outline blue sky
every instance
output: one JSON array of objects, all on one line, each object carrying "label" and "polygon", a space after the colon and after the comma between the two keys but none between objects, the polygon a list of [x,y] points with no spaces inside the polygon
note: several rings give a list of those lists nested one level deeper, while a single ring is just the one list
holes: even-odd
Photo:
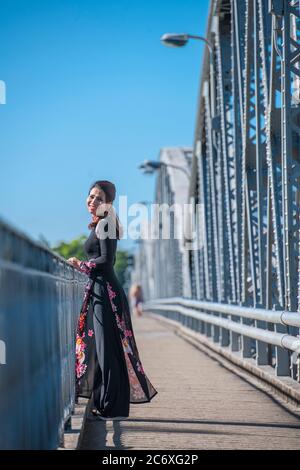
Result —
[{"label": "blue sky", "polygon": [[[180,50],[161,46],[160,37],[164,32],[187,32],[205,35],[209,1],[205,0],[117,0],[113,1],[89,0],[0,0],[0,79],[5,81],[7,89],[7,104],[0,106],[0,153],[2,173],[0,191],[0,216],[35,239],[42,235],[52,244],[88,233],[87,225],[90,217],[85,207],[85,201],[90,184],[96,179],[108,179],[116,184],[118,195],[128,195],[128,203],[154,199],[154,177],[143,176],[136,166],[145,159],[157,159],[160,148],[166,146],[191,146],[193,141],[203,44],[195,40]],[[128,248],[134,245],[124,240],[119,243],[119,248]]]}]

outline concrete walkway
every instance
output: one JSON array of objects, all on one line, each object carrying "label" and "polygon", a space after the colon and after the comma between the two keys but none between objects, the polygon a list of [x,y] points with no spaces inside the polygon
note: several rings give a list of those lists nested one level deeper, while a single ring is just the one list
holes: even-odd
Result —
[{"label": "concrete walkway", "polygon": [[159,449],[163,450],[184,449],[300,449],[300,419],[286,410],[263,392],[234,374],[174,333],[172,329],[146,313],[142,318],[133,318],[133,325],[140,355],[145,371],[158,392],[151,402],[146,404],[131,404],[130,418],[123,421],[102,421],[86,413],[84,424],[79,440],[79,449],[147,449]]}]

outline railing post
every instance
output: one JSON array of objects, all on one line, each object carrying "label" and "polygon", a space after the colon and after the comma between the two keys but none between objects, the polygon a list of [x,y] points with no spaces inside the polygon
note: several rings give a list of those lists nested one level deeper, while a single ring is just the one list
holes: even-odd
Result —
[{"label": "railing post", "polygon": [[[268,354],[268,347],[267,343],[260,341],[256,341],[256,361],[257,365],[266,365],[269,363]],[[264,321],[256,321],[256,327],[259,328],[266,329],[266,322]]]},{"label": "railing post", "polygon": [[[280,347],[276,347],[275,349],[276,353],[276,366],[275,368],[277,377],[278,376],[289,376],[290,374],[290,357],[289,351],[284,349]],[[283,325],[279,324],[275,326],[275,331],[279,333],[286,333],[286,327]]]},{"label": "railing post", "polygon": [[[251,350],[251,338],[244,335],[242,335],[242,357],[245,358],[250,358],[252,357]],[[242,323],[249,326],[251,324],[251,320],[250,320],[246,318],[242,318]]]},{"label": "railing post", "polygon": [[[230,342],[231,350],[232,352],[236,352],[240,350],[239,337],[241,336],[237,333],[232,331],[230,331]],[[234,316],[236,315],[231,315],[231,319],[232,321],[236,321],[238,324],[240,321],[240,317]]]}]

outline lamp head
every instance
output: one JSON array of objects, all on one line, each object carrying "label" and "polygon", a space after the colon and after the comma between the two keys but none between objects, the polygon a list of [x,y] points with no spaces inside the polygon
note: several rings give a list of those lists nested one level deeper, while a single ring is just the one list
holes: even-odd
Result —
[{"label": "lamp head", "polygon": [[174,33],[166,33],[161,36],[161,41],[165,46],[172,47],[181,47],[186,45],[189,39],[189,35],[185,33],[178,33],[180,34]]},{"label": "lamp head", "polygon": [[155,171],[159,169],[161,166],[161,162],[154,161],[150,160],[145,160],[138,168],[142,170],[144,173],[151,174]]}]

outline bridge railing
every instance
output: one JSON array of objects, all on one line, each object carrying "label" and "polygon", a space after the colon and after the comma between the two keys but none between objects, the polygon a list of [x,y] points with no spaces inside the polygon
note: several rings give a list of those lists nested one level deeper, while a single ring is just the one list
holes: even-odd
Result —
[{"label": "bridge railing", "polygon": [[0,449],[56,449],[62,438],[64,427],[74,408],[75,332],[76,321],[81,305],[86,276],[75,270],[61,257],[19,232],[0,219],[0,406]]},{"label": "bridge railing", "polygon": [[[205,336],[221,347],[228,348],[233,352],[240,352],[241,357],[256,359],[257,366],[269,365],[274,367],[278,377],[286,375],[286,365],[283,361],[291,364],[289,377],[296,382],[300,380],[299,360],[300,354],[300,338],[299,334],[300,322],[299,312],[279,311],[252,308],[234,305],[202,301],[177,297],[163,298],[146,302],[142,308],[146,311],[152,311],[180,323]],[[291,328],[290,333],[282,333],[276,326],[283,325],[287,328]],[[293,375],[294,368],[292,364],[296,365],[297,375]],[[282,352],[288,352],[288,358]]]}]

